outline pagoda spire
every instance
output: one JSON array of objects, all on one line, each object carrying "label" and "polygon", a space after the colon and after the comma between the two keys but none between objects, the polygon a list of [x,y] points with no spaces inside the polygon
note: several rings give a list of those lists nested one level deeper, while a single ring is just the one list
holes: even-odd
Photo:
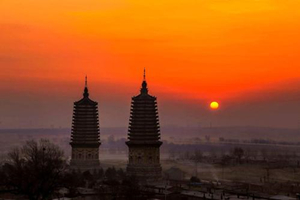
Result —
[{"label": "pagoda spire", "polygon": [[148,94],[148,91],[146,79],[146,71],[144,67],[144,72],[142,86],[141,91],[140,89],[141,94]]},{"label": "pagoda spire", "polygon": [[84,92],[83,96],[86,98],[90,97],[89,96],[88,88],[87,83],[87,75],[85,78],[85,85]]}]

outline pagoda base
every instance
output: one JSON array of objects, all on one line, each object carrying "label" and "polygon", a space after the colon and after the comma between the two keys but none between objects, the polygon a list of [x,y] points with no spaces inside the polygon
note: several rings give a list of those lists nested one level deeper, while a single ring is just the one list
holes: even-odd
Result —
[{"label": "pagoda base", "polygon": [[71,160],[70,162],[70,166],[71,170],[73,170],[81,172],[90,171],[92,174],[102,168],[100,166],[100,161],[98,160]]},{"label": "pagoda base", "polygon": [[162,177],[162,169],[160,164],[154,165],[136,165],[128,164],[126,169],[128,177],[129,176],[134,176],[141,180],[148,180],[148,181],[161,179]]}]

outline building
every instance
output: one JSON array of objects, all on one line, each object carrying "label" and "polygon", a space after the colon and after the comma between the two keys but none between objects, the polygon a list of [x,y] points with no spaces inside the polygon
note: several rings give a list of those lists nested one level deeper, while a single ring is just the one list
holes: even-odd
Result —
[{"label": "building", "polygon": [[126,143],[129,149],[129,161],[127,167],[127,171],[128,175],[132,175],[145,180],[156,180],[161,177],[162,173],[162,169],[160,163],[160,146],[163,144],[160,140],[160,131],[156,97],[149,95],[148,92],[147,83],[145,77],[145,71],[144,73],[144,79],[142,83],[142,87],[138,96],[132,96],[131,111],[128,134],[128,140]]},{"label": "building", "polygon": [[70,144],[72,148],[72,155],[70,164],[71,168],[75,170],[86,171],[90,171],[92,172],[100,168],[99,154],[100,138],[99,126],[98,113],[98,102],[92,101],[89,97],[89,93],[87,85],[87,77],[86,79],[85,86],[83,95],[82,99],[74,103],[73,121],[72,126],[71,140]]}]

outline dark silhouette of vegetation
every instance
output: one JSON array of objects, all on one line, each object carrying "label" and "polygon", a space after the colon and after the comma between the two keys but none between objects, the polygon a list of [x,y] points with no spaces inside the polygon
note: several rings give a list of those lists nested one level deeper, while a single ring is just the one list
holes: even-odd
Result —
[{"label": "dark silhouette of vegetation", "polygon": [[1,177],[2,183],[7,189],[13,193],[22,195],[26,196],[31,200],[41,200],[49,198],[62,184],[64,176],[64,172],[66,168],[65,160],[63,158],[63,152],[55,145],[46,140],[42,140],[39,142],[33,141],[29,141],[21,148],[17,148],[12,151],[8,153],[8,159],[6,163],[1,167]]},{"label": "dark silhouette of vegetation", "polygon": [[193,176],[190,178],[190,182],[195,183],[200,183],[200,179],[197,177]]},{"label": "dark silhouette of vegetation", "polygon": [[70,172],[66,172],[64,175],[62,182],[63,183],[62,186],[70,190],[68,196],[71,197],[76,197],[78,194],[77,188],[85,185],[85,181],[82,173],[77,172],[74,171]]},{"label": "dark silhouette of vegetation", "polygon": [[125,199],[131,200],[134,199],[139,199],[139,198],[141,194],[141,189],[137,178],[133,176],[125,178],[122,182],[123,193],[125,197]]},{"label": "dark silhouette of vegetation", "polygon": [[236,159],[237,163],[241,164],[242,160],[242,158],[244,155],[244,151],[243,149],[239,147],[236,147],[233,149],[232,156]]},{"label": "dark silhouette of vegetation", "polygon": [[112,168],[108,168],[105,172],[105,176],[107,179],[108,180],[116,180],[117,176],[117,172],[115,168],[113,166]]}]

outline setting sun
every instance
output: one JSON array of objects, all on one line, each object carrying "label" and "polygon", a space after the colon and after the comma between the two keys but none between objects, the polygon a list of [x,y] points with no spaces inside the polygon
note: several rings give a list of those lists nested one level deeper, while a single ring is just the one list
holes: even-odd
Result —
[{"label": "setting sun", "polygon": [[219,108],[219,103],[214,101],[215,102],[211,102],[210,107],[210,108],[215,110]]}]

